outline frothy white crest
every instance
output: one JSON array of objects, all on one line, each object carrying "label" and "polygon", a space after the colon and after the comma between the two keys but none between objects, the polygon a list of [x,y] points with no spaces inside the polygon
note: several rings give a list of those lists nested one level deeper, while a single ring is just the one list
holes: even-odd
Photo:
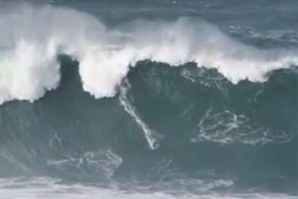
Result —
[{"label": "frothy white crest", "polygon": [[153,22],[140,20],[124,24],[111,29],[107,28],[93,16],[70,9],[47,6],[37,8],[29,5],[25,5],[8,13],[0,13],[0,103],[14,99],[32,101],[43,96],[47,90],[55,89],[58,85],[60,80],[59,65],[56,54],[63,53],[70,55],[80,63],[79,71],[84,90],[88,92],[97,98],[114,96],[118,85],[128,72],[130,66],[134,66],[137,61],[147,59],[160,62],[165,62],[171,65],[176,66],[189,62],[195,62],[200,66],[216,69],[234,83],[244,79],[252,81],[264,81],[266,73],[282,67],[286,67],[290,64],[297,63],[297,58],[294,53],[283,49],[267,50],[261,50],[254,47],[245,45],[232,39],[224,34],[217,28],[203,21],[184,19],[179,19],[174,22],[163,22],[159,21]]}]

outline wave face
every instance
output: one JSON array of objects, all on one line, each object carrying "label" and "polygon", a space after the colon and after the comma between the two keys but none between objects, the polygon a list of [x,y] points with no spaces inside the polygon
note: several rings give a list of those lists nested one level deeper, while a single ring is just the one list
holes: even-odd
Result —
[{"label": "wave face", "polygon": [[[297,123],[298,81],[297,58],[298,38],[295,27],[289,19],[285,24],[276,9],[295,18],[298,13],[289,2],[278,3],[273,1],[265,7],[244,2],[237,5],[215,1],[146,1],[80,1],[54,0],[42,5],[32,0],[31,3],[0,1],[0,198],[105,198],[170,199],[225,198],[229,199],[252,198],[297,198],[297,174]],[[279,23],[258,20],[271,16]]]},{"label": "wave face", "polygon": [[148,60],[167,63],[173,66],[178,66],[190,62],[195,62],[199,66],[210,68],[215,68],[228,79],[234,83],[247,79],[254,82],[259,81],[264,81],[268,72],[281,68],[285,68],[297,62],[296,52],[281,49],[275,50],[261,50],[255,47],[246,45],[236,41],[224,34],[216,27],[206,22],[193,19],[181,18],[173,22],[137,20],[119,25],[109,29],[101,22],[91,15],[70,9],[49,6],[35,7],[28,5],[22,5],[8,13],[1,14],[0,26],[2,30],[0,37],[1,48],[0,76],[1,88],[0,103],[14,99],[33,101],[43,96],[46,91],[57,88],[60,78],[57,54],[67,54],[80,63],[79,71],[83,88],[92,95],[98,98],[115,96],[117,87],[128,72],[130,66],[135,66],[138,61]]}]

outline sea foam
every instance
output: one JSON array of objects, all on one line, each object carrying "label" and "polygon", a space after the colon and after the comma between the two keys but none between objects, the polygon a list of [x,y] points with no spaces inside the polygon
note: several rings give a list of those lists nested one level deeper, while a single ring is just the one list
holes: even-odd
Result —
[{"label": "sea foam", "polygon": [[46,91],[57,88],[60,80],[60,65],[57,58],[59,54],[67,54],[79,62],[79,71],[83,89],[88,92],[96,98],[111,97],[115,95],[121,82],[128,72],[130,67],[134,67],[139,60],[149,60],[167,63],[172,66],[179,66],[189,62],[196,62],[198,67],[215,68],[228,79],[234,83],[247,79],[252,82],[265,81],[267,73],[273,70],[287,67],[298,62],[294,51],[283,49],[262,50],[255,47],[246,45],[226,35],[215,26],[201,20],[195,19],[180,18],[173,22],[137,20],[132,21],[109,28],[97,18],[91,15],[71,9],[48,6],[35,6],[23,4],[7,12],[1,12],[0,19],[0,104],[12,100],[26,100],[33,101],[43,96]]}]

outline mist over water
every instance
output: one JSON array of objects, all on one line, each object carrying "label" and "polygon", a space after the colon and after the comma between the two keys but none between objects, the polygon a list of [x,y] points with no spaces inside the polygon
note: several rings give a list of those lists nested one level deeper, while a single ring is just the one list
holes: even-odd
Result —
[{"label": "mist over water", "polygon": [[[242,2],[232,8],[229,3],[184,1],[146,1],[104,2],[84,1],[14,2],[0,1],[0,198],[139,198],[178,199],[187,198],[297,198],[297,105],[298,99],[297,44],[297,31],[290,19],[295,18],[296,3],[286,1],[282,3],[272,2],[272,6]],[[260,15],[265,19],[277,10],[287,13],[286,19],[275,17],[279,25],[273,26],[269,21],[260,22]],[[255,14],[250,16],[246,14],[245,9]]]}]

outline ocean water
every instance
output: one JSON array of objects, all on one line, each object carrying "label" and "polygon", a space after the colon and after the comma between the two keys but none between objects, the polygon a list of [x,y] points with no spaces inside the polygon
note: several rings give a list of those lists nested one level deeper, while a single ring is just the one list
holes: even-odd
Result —
[{"label": "ocean water", "polygon": [[279,199],[297,198],[298,176],[297,126],[298,122],[298,2],[289,0],[282,1],[274,0],[240,1],[198,0],[84,0],[12,1],[1,0],[0,8],[0,199],[50,199],[54,198],[69,199],[202,199],[216,198],[231,199]]}]

